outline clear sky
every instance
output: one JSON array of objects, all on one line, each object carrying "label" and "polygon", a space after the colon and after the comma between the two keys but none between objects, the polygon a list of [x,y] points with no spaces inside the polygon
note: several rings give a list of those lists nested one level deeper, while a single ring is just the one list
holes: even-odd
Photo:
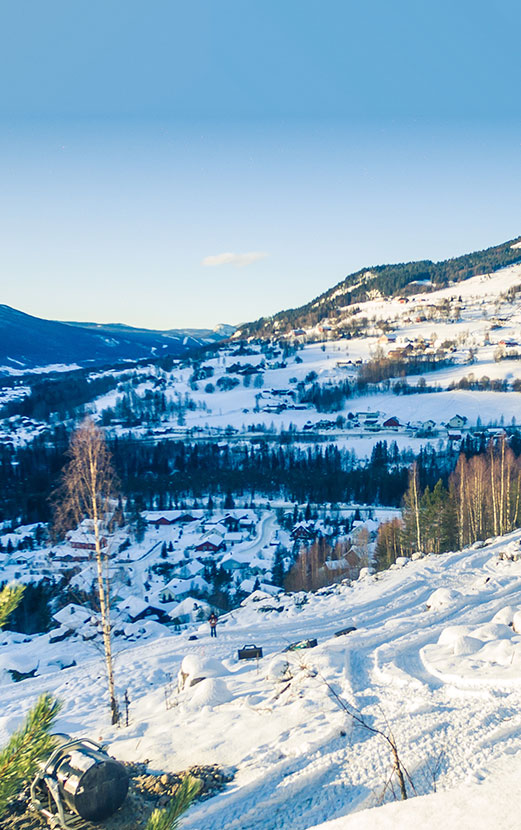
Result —
[{"label": "clear sky", "polygon": [[364,0],[73,0],[0,0],[0,301],[41,317],[126,323],[154,328],[211,327],[221,322],[238,323],[306,302],[361,266],[422,258],[441,259],[492,245],[521,234],[521,6],[517,0]]}]

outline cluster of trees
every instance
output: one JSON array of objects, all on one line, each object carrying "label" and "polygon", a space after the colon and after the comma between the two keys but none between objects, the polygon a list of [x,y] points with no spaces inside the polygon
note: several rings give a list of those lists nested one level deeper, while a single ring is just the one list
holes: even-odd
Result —
[{"label": "cluster of trees", "polygon": [[[293,565],[285,577],[284,584],[285,589],[289,591],[315,591],[322,587],[337,583],[343,579],[354,575],[354,559],[350,565],[346,557],[354,554],[349,541],[345,540],[338,540],[334,546],[324,537],[319,537],[310,545],[301,549]],[[360,564],[359,559],[355,556],[359,568]]]},{"label": "cluster of trees", "polygon": [[[407,485],[407,469],[415,458],[409,451],[399,452],[395,443],[377,442],[369,461],[363,464],[348,450],[332,445],[313,445],[305,449],[290,443],[262,441],[249,446],[209,443],[190,443],[167,441],[151,444],[128,438],[118,438],[110,443],[114,466],[121,483],[121,494],[133,504],[132,515],[137,515],[139,509],[163,509],[186,498],[207,499],[209,494],[233,494],[242,497],[259,493],[269,498],[281,496],[292,501],[317,503],[349,501],[386,504],[399,506]],[[18,524],[48,522],[52,518],[49,497],[65,463],[69,437],[64,427],[58,427],[46,436],[37,438],[29,445],[15,449],[0,445],[0,521],[13,520]],[[417,457],[425,482],[433,486],[439,477],[447,477],[452,458],[426,448]]]},{"label": "cluster of trees", "polygon": [[[53,581],[48,579],[43,579],[38,582],[27,584],[17,607],[11,614],[9,622],[10,630],[30,635],[36,633],[49,631],[52,626],[52,619],[53,607],[56,611],[56,603],[59,599],[59,606],[65,605],[68,598],[66,580]],[[5,587],[6,582],[0,585],[0,591]]]},{"label": "cluster of trees", "polygon": [[421,486],[419,467],[416,463],[411,467],[402,516],[380,526],[375,554],[379,567],[388,567],[397,557],[419,551],[437,553],[466,546],[490,536],[502,535],[515,529],[521,522],[521,456],[515,452],[504,434],[496,441],[492,440],[480,452],[468,455],[462,451],[446,485],[440,479],[433,488]]},{"label": "cluster of trees", "polygon": [[[143,508],[162,509],[185,498],[206,498],[209,493],[220,494],[232,493],[240,495],[260,493],[269,497],[279,496],[301,503],[309,501],[315,503],[349,501],[399,505],[407,486],[407,468],[413,459],[409,451],[399,452],[395,442],[389,447],[385,441],[376,443],[370,460],[363,466],[350,451],[331,445],[314,445],[306,449],[289,444],[271,445],[265,442],[250,446],[173,442],[162,442],[152,445],[127,439],[121,439],[112,445],[114,461],[125,494],[132,494]],[[448,460],[429,449],[420,452],[421,464],[429,468],[429,482],[435,474],[434,483],[441,474]]]},{"label": "cluster of trees", "polygon": [[427,373],[452,365],[454,360],[443,353],[425,356],[421,354],[414,353],[408,356],[394,358],[386,356],[383,352],[374,355],[372,359],[364,363],[360,367],[358,375],[358,388],[362,389],[369,384],[375,384],[390,378]]},{"label": "cluster of trees", "polygon": [[[503,392],[508,391],[509,383],[506,379],[502,378],[491,379],[487,376],[483,376],[479,379],[475,377],[473,373],[461,378],[457,381],[451,381],[448,387],[449,390],[458,389],[477,391],[492,391]],[[515,391],[521,391],[521,380],[515,379],[512,383],[512,389]]]},{"label": "cluster of trees", "polygon": [[2,417],[9,417],[15,415],[20,415],[44,421],[49,420],[51,416],[62,419],[78,416],[78,410],[98,396],[105,394],[115,387],[115,377],[109,374],[93,378],[88,377],[89,373],[85,370],[35,381],[32,384],[30,394],[24,398],[7,403],[0,413]]},{"label": "cluster of trees", "polygon": [[336,384],[331,383],[323,384],[312,382],[311,386],[307,386],[299,384],[299,402],[315,406],[316,410],[324,413],[337,412],[343,409],[346,400],[352,397],[356,392],[356,383],[346,380]]},{"label": "cluster of trees", "polygon": [[165,419],[175,417],[179,423],[184,423],[184,417],[187,411],[193,411],[197,409],[197,404],[188,394],[182,395],[178,394],[172,398],[167,398],[164,392],[160,389],[146,389],[141,395],[134,389],[130,388],[126,390],[113,406],[103,410],[101,414],[101,424],[106,425],[116,421],[127,427],[139,425],[153,425],[161,423]]}]

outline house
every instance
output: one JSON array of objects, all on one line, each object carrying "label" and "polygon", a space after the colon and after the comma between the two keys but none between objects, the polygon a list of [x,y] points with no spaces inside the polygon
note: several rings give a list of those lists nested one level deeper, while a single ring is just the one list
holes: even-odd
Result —
[{"label": "house", "polygon": [[194,547],[197,552],[207,552],[216,553],[227,548],[222,536],[217,533],[212,533],[203,538],[199,544]]},{"label": "house", "polygon": [[396,341],[396,337],[395,335],[387,334],[382,334],[378,339],[378,343],[380,344],[395,343]]},{"label": "house", "polygon": [[292,541],[306,542],[313,541],[317,535],[312,522],[310,523],[301,522],[296,524],[290,534]]},{"label": "house", "polygon": [[239,558],[231,553],[227,553],[223,558],[220,564],[223,569],[228,572],[234,572],[238,570],[245,570],[247,567],[247,562]]},{"label": "house", "polygon": [[188,596],[172,608],[168,613],[170,620],[177,625],[182,625],[194,622],[201,622],[207,620],[211,612],[211,606],[207,603],[199,599]]},{"label": "house", "polygon": [[196,560],[183,560],[183,564],[175,571],[176,576],[185,579],[189,579],[199,574],[204,570],[204,566]]},{"label": "house", "polygon": [[354,416],[359,422],[365,421],[365,423],[376,422],[380,415],[380,411],[357,411]]},{"label": "house", "polygon": [[390,349],[387,354],[387,357],[392,360],[395,359],[401,359],[407,357],[408,353],[412,350],[412,347],[409,343],[407,346]]},{"label": "house", "polygon": [[383,427],[386,428],[397,428],[401,426],[400,422],[399,422],[398,418],[392,416],[383,423]]},{"label": "house", "polygon": [[461,416],[457,414],[446,423],[446,427],[451,429],[455,429],[457,430],[465,427],[468,420],[466,416]]},{"label": "house", "polygon": [[239,528],[239,518],[230,514],[227,514],[222,521],[222,524],[224,524],[228,533],[234,533],[238,532]]},{"label": "house", "polygon": [[294,390],[286,389],[276,389],[272,388],[271,391],[271,395],[280,397],[281,396],[286,396],[293,397],[296,395],[295,394]]},{"label": "house", "polygon": [[375,425],[379,418],[380,414],[377,410],[377,412],[371,413],[367,413],[365,419],[365,425],[368,426]]},{"label": "house", "polygon": [[53,615],[53,619],[61,626],[70,630],[74,630],[91,621],[93,617],[93,611],[74,603],[70,603]]},{"label": "house", "polygon": [[426,433],[430,433],[434,430],[436,426],[436,422],[435,422],[431,419],[429,419],[424,422],[422,422],[421,426],[421,430]]},{"label": "house", "polygon": [[239,529],[242,530],[253,531],[256,526],[256,518],[252,511],[251,513],[243,514],[239,519]]},{"label": "house", "polygon": [[161,603],[169,603],[175,601],[179,601],[189,596],[191,589],[191,584],[189,580],[175,577],[166,584],[157,594],[158,598]]},{"label": "house", "polygon": [[[92,520],[84,520],[75,531],[70,531],[67,535],[67,540],[69,544],[73,549],[95,551],[96,549],[96,542]],[[102,534],[99,541],[102,548],[107,547],[107,538]]]},{"label": "house", "polygon": [[126,616],[130,622],[134,623],[146,618],[151,617],[157,618],[159,622],[165,621],[167,616],[164,610],[158,607],[154,606],[138,597],[130,596],[120,602],[117,606],[118,611]]},{"label": "house", "polygon": [[236,533],[227,533],[224,538],[226,545],[230,545],[239,544],[244,541],[243,533],[238,532]]},{"label": "house", "polygon": [[191,523],[203,517],[203,511],[199,510],[195,511],[173,510],[165,510],[163,511],[150,511],[145,513],[144,517],[148,524],[157,528],[170,525],[179,524],[186,524]]}]

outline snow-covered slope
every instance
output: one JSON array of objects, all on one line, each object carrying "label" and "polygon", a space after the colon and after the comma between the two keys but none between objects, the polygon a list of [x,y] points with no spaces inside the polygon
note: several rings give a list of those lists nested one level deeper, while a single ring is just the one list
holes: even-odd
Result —
[{"label": "snow-covered slope", "polygon": [[[117,758],[149,759],[155,769],[183,769],[191,764],[215,762],[236,768],[235,781],[221,794],[192,808],[182,826],[210,830],[305,830],[378,804],[393,766],[386,742],[355,722],[339,707],[335,693],[358,711],[368,725],[392,732],[417,793],[442,792],[488,778],[500,764],[507,764],[521,749],[521,563],[500,556],[517,556],[521,542],[521,530],[482,547],[420,559],[349,586],[338,586],[313,595],[252,596],[242,607],[221,619],[217,639],[211,641],[207,624],[191,630],[199,639],[189,641],[189,632],[162,637],[121,651],[116,664],[118,694],[127,688],[131,702],[131,726],[114,730],[109,724],[103,665],[92,644],[76,650],[77,666],[17,683],[6,681],[2,688],[3,715],[0,724],[0,739],[4,739],[39,692],[50,690],[65,702],[58,729],[107,741]],[[382,808],[383,823],[375,824],[380,811],[331,828],[392,827],[399,808]],[[183,669],[209,679],[176,692],[176,676],[186,655],[193,655]],[[264,658],[258,663],[237,662],[237,650],[248,642],[264,647]],[[286,645],[305,638],[318,638],[315,648],[284,654]],[[41,659],[61,650],[62,643],[49,644],[46,634],[37,642]],[[496,827],[516,827],[517,811],[514,804],[505,822]],[[336,637],[335,633],[354,624],[356,631]],[[422,806],[405,806],[414,817]],[[454,817],[458,802],[451,795]],[[15,645],[2,648],[5,656]]]}]

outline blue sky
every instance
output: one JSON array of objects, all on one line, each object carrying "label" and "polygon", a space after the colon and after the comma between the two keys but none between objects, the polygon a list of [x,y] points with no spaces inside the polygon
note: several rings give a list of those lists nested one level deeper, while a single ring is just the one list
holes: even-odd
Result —
[{"label": "blue sky", "polygon": [[237,323],[307,301],[361,266],[420,258],[440,259],[495,244],[521,234],[521,142],[519,33],[521,8],[517,2],[350,2],[216,0],[179,2],[103,0],[0,2],[0,247],[1,301],[45,318],[125,322],[159,328]]}]

